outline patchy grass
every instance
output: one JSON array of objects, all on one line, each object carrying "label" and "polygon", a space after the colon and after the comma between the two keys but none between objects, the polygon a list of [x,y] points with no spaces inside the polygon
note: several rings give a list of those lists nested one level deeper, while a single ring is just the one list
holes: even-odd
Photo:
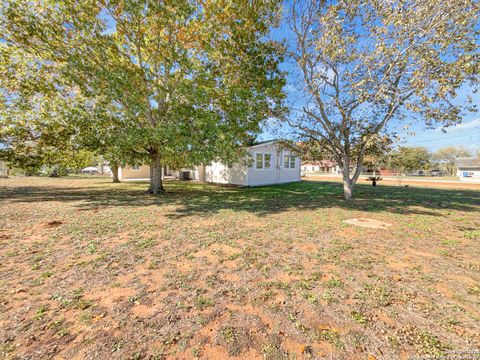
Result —
[{"label": "patchy grass", "polygon": [[[166,184],[168,193],[157,197],[144,195],[145,183],[112,184],[105,178],[0,178],[0,358],[131,358],[172,359],[183,358],[225,359],[229,357],[279,359],[306,358],[364,359],[371,355],[378,359],[391,359],[423,354],[438,355],[450,350],[480,349],[480,191],[456,189],[358,185],[356,189],[356,199],[349,203],[342,200],[341,187],[337,182],[312,182],[244,189],[191,183],[171,182]],[[390,228],[381,230],[356,227],[342,222],[351,218],[369,218],[393,224]]]}]

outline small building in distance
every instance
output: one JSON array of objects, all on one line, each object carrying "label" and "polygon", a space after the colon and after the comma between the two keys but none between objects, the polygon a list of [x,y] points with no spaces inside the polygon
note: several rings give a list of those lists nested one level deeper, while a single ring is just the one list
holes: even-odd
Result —
[{"label": "small building in distance", "polygon": [[302,162],[301,168],[302,172],[309,173],[317,172],[333,174],[339,174],[340,172],[339,166],[334,162],[329,160],[322,160],[320,161],[306,161]]},{"label": "small building in distance", "polygon": [[462,158],[457,158],[455,162],[457,169],[457,175],[460,179],[462,181],[476,182],[480,182],[480,158],[466,157]]}]

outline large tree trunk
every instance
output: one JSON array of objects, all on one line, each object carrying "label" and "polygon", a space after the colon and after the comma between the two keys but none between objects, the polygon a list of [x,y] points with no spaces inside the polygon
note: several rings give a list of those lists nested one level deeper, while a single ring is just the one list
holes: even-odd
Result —
[{"label": "large tree trunk", "polygon": [[146,193],[153,194],[159,194],[165,192],[162,183],[162,168],[161,161],[160,157],[157,152],[151,152],[150,156],[151,160],[150,167],[150,186]]},{"label": "large tree trunk", "polygon": [[343,163],[342,174],[343,180],[344,196],[345,200],[351,200],[353,196],[353,188],[359,177],[361,172],[361,166],[359,162],[361,160],[360,156],[357,160],[357,163],[353,171],[353,175],[351,178],[350,160],[346,155],[343,159]]},{"label": "large tree trunk", "polygon": [[353,187],[354,183],[352,179],[350,179],[349,174],[349,169],[343,171],[343,182],[344,196],[345,200],[351,200],[353,195]]},{"label": "large tree trunk", "polygon": [[112,173],[112,177],[113,183],[118,183],[120,182],[118,173],[119,167],[117,164],[110,164],[110,168]]}]

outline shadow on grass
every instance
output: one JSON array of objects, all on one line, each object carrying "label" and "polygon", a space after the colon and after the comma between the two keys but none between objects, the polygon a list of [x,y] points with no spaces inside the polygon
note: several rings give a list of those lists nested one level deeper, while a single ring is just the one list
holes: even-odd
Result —
[{"label": "shadow on grass", "polygon": [[133,182],[118,184],[97,181],[84,187],[48,186],[15,187],[13,182],[11,187],[0,190],[0,203],[4,207],[7,203],[24,202],[39,202],[58,201],[73,204],[81,209],[89,210],[101,207],[116,207],[177,205],[168,216],[172,218],[184,217],[192,215],[209,216],[224,210],[252,212],[259,215],[263,215],[298,209],[339,208],[375,212],[387,211],[397,213],[441,216],[440,210],[480,211],[480,191],[469,190],[383,186],[374,187],[363,184],[357,184],[354,191],[355,200],[348,202],[343,200],[342,185],[336,182],[314,181],[250,188],[238,188],[174,181],[164,183],[168,193],[157,196],[144,195],[146,184],[142,182]]}]

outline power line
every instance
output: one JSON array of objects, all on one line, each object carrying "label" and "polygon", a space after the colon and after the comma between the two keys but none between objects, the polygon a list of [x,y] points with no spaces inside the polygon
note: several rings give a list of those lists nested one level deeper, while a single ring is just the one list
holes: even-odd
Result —
[{"label": "power line", "polygon": [[409,143],[419,143],[428,142],[443,141],[457,138],[470,137],[475,136],[479,136],[480,138],[479,134],[462,134],[464,135],[459,135],[447,137],[439,138],[434,138],[422,140],[413,141],[409,141]]}]

